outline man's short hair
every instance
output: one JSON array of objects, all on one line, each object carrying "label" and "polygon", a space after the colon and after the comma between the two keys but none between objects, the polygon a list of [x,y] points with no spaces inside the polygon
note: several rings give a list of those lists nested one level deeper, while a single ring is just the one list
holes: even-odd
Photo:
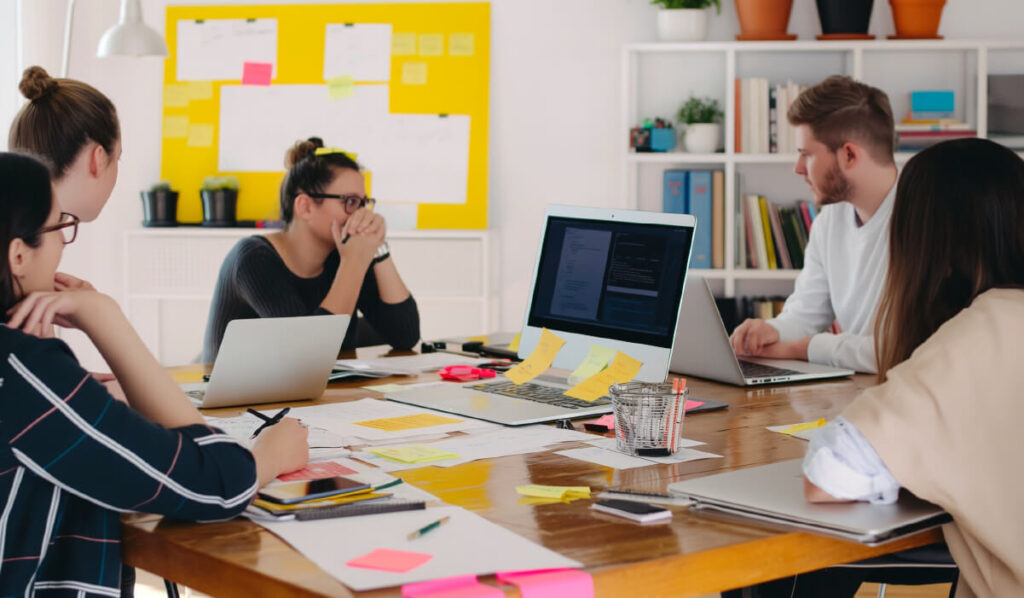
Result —
[{"label": "man's short hair", "polygon": [[847,142],[853,142],[865,147],[873,159],[880,164],[892,164],[895,141],[894,120],[889,100],[886,94],[879,89],[854,80],[850,77],[834,75],[803,91],[789,107],[787,118],[792,125],[808,125],[815,138],[834,152]]}]

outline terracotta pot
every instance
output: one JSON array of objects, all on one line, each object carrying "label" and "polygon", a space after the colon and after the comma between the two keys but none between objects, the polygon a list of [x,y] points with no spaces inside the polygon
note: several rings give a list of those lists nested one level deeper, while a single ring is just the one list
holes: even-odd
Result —
[{"label": "terracotta pot", "polygon": [[890,0],[894,19],[897,37],[906,38],[936,38],[944,5],[946,0]]},{"label": "terracotta pot", "polygon": [[741,32],[736,39],[795,39],[796,35],[786,34],[792,6],[792,0],[736,0],[736,6]]}]

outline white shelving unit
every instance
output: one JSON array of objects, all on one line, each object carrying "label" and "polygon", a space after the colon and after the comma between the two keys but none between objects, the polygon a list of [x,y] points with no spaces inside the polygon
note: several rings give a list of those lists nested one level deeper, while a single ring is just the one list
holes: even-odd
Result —
[{"label": "white shelving unit", "polygon": [[[624,181],[627,206],[637,208],[661,206],[660,194],[655,201],[641,196],[642,169],[646,167],[720,167],[725,174],[725,269],[693,270],[709,279],[720,281],[725,296],[735,296],[738,284],[766,284],[773,289],[779,289],[779,281],[793,281],[799,272],[794,270],[761,270],[736,267],[736,202],[739,192],[737,174],[739,169],[762,165],[768,168],[792,168],[798,157],[794,154],[766,154],[736,153],[734,147],[735,81],[737,77],[766,76],[741,63],[787,58],[790,63],[774,70],[807,86],[831,74],[845,74],[879,87],[890,94],[897,122],[903,116],[896,99],[883,80],[901,76],[899,58],[942,60],[941,72],[952,72],[962,80],[958,102],[962,101],[961,119],[973,123],[980,137],[987,137],[987,81],[994,54],[1013,59],[1001,61],[1000,70],[1024,73],[1024,41],[954,40],[872,40],[868,41],[820,41],[649,43],[626,44],[622,50],[622,118],[619,130],[626,131],[645,117],[673,115],[688,95],[679,95],[674,106],[657,107],[657,112],[641,114],[644,88],[660,77],[673,77],[673,72],[642,72],[645,60],[653,61],[682,56],[696,65],[684,68],[701,72],[708,76],[698,76],[704,90],[709,88],[706,80],[724,78],[724,84],[710,95],[718,99],[724,110],[724,153],[691,154],[680,151],[661,153],[636,153],[623,146]],[[820,55],[834,55],[842,66],[840,71],[806,73],[799,70],[801,64]],[[902,72],[913,86],[922,75],[916,69],[904,67]],[[904,163],[914,154],[900,151],[896,156],[897,163]],[[949,88],[943,79],[933,88]],[[892,54],[895,59],[878,62],[887,54]],[[661,84],[662,104],[668,94]]]}]

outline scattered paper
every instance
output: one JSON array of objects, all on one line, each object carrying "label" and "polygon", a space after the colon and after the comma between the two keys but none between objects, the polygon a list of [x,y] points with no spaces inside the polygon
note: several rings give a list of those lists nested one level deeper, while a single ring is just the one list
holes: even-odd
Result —
[{"label": "scattered paper", "polygon": [[647,460],[662,464],[673,464],[712,458],[724,458],[721,455],[689,448],[680,448],[673,455],[662,457],[641,457]]},{"label": "scattered paper", "polygon": [[390,81],[392,41],[392,24],[328,24],[326,28],[324,58],[324,79],[328,80],[343,75],[350,75],[354,81],[369,82],[386,82]]},{"label": "scattered paper", "polygon": [[805,440],[809,440],[817,432],[819,428],[823,427],[828,424],[824,418],[819,419],[811,422],[807,422],[789,425],[769,426],[766,428],[772,431],[788,435]]},{"label": "scattered paper", "polygon": [[164,117],[163,130],[163,137],[171,139],[184,138],[188,138],[189,126],[189,120],[188,116],[180,115],[168,115]]},{"label": "scattered paper", "polygon": [[302,481],[322,479],[345,475],[356,474],[357,471],[337,462],[329,461],[324,462],[310,463],[304,468],[285,474],[280,475],[277,479],[284,482]]},{"label": "scattered paper", "polygon": [[176,83],[169,83],[164,86],[164,93],[163,100],[165,108],[176,108],[187,107],[191,98],[188,87],[184,84]]},{"label": "scattered paper", "polygon": [[618,452],[594,447],[558,451],[556,454],[582,461],[593,463],[614,469],[627,469],[650,466],[654,464],[650,461],[642,458],[635,457]]},{"label": "scattered paper", "polygon": [[439,370],[444,367],[452,365],[478,365],[492,360],[488,358],[479,358],[438,352],[394,357],[384,357],[376,359],[345,359],[336,361],[336,369],[345,368],[364,370],[376,370],[415,374],[423,372]]},{"label": "scattered paper", "polygon": [[536,485],[527,485],[517,486],[516,490],[518,494],[529,497],[563,500],[567,499],[571,500],[585,498],[590,498],[591,492],[589,487],[585,486],[580,487],[558,486]]},{"label": "scattered paper", "polygon": [[419,55],[431,57],[442,56],[444,53],[444,34],[419,34]]},{"label": "scattered paper", "polygon": [[370,449],[368,452],[390,459],[404,463],[416,464],[431,461],[445,459],[460,458],[459,455],[429,446],[423,445],[412,445],[408,446]]},{"label": "scattered paper", "polygon": [[568,383],[575,385],[587,379],[603,370],[611,359],[616,356],[616,351],[599,345],[592,345],[582,363],[568,376]]},{"label": "scattered paper", "polygon": [[426,63],[420,62],[407,61],[402,64],[401,79],[402,85],[426,85],[428,77],[428,68]]},{"label": "scattered paper", "polygon": [[[598,438],[600,439],[588,441],[587,444],[608,450],[617,451],[617,438]],[[685,448],[704,445],[705,443],[691,439],[681,438],[677,446]]]},{"label": "scattered paper", "polygon": [[363,386],[361,388],[381,393],[385,393],[397,391],[405,389],[413,385],[387,384],[380,384],[378,385]]},{"label": "scattered paper", "polygon": [[182,19],[177,22],[177,43],[176,80],[184,81],[238,80],[243,71],[243,64],[247,62],[276,64],[277,54],[278,23],[276,19],[222,19],[188,20]]},{"label": "scattered paper", "polygon": [[449,54],[452,56],[474,56],[474,35],[465,33],[459,34],[458,33],[449,35]]},{"label": "scattered paper", "polygon": [[442,416],[430,413],[424,413],[397,417],[355,422],[353,424],[388,431],[397,431],[422,428],[441,425],[457,423],[461,423],[465,420],[455,418]]},{"label": "scattered paper", "polygon": [[574,569],[546,569],[534,571],[499,572],[494,575],[500,583],[518,586],[521,597],[528,598],[563,598],[567,597],[582,598],[594,598],[594,585],[592,577],[589,573]]},{"label": "scattered paper", "polygon": [[543,328],[540,340],[531,355],[519,364],[505,372],[505,376],[517,385],[521,384],[533,379],[542,374],[550,367],[565,341],[547,329]]},{"label": "scattered paper", "polygon": [[431,560],[433,556],[429,554],[387,549],[377,549],[369,553],[346,562],[348,566],[361,568],[404,573],[416,568]]},{"label": "scattered paper", "polygon": [[610,365],[605,369],[574,386],[565,392],[566,396],[592,402],[608,394],[609,389],[612,384],[618,383],[622,384],[631,381],[640,370],[642,366],[641,362],[619,351]]},{"label": "scattered paper", "polygon": [[188,130],[187,147],[210,147],[213,145],[214,133],[214,126],[211,124],[189,124]]},{"label": "scattered paper", "polygon": [[268,63],[246,62],[243,65],[242,77],[241,81],[243,85],[254,85],[267,86],[271,85],[274,64]]},{"label": "scattered paper", "polygon": [[395,33],[393,32],[391,36],[391,55],[395,56],[416,55],[416,33]]},{"label": "scattered paper", "polygon": [[343,76],[334,77],[327,80],[329,97],[333,100],[351,97],[356,92],[352,75],[341,75]]}]

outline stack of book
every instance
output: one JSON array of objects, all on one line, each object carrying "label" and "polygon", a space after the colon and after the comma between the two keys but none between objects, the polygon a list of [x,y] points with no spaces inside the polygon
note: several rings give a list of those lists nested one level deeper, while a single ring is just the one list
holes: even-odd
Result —
[{"label": "stack of book", "polygon": [[663,177],[663,212],[691,214],[697,218],[697,226],[692,248],[690,268],[724,268],[725,263],[724,252],[725,248],[724,227],[724,172],[720,170],[665,170]]},{"label": "stack of book", "polygon": [[741,203],[742,234],[738,234],[738,267],[757,269],[801,269],[812,223],[816,215],[816,208],[808,202],[800,201],[793,207],[782,207],[767,201],[763,196],[746,195]]},{"label": "stack of book", "polygon": [[791,104],[805,87],[789,81],[784,84],[770,84],[768,80],[763,78],[736,79],[735,86],[734,144],[736,153],[796,153],[795,128],[789,124],[786,115]]},{"label": "stack of book", "polygon": [[977,136],[977,131],[967,123],[955,118],[955,96],[953,91],[913,91],[911,95],[911,109],[905,118],[895,126],[897,134],[897,146],[900,151],[912,151],[925,148],[937,143],[950,140]]}]

